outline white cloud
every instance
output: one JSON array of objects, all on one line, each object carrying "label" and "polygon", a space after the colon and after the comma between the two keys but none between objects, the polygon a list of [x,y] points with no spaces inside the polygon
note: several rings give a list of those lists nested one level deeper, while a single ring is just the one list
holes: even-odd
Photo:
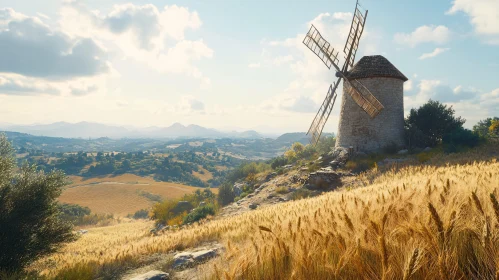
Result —
[{"label": "white cloud", "polygon": [[342,20],[352,20],[353,16],[353,14],[349,12],[337,12],[333,14],[333,18],[335,19]]},{"label": "white cloud", "polygon": [[413,85],[412,80],[409,80],[405,82],[403,88],[404,86],[404,92],[411,91],[413,87]]},{"label": "white cloud", "polygon": [[247,66],[250,68],[260,68],[261,64],[262,63],[251,63]]},{"label": "white cloud", "polygon": [[470,18],[470,20],[474,27],[476,32],[480,34],[484,34],[488,35],[499,34],[499,1],[495,0],[454,0],[453,5],[446,14],[454,14],[460,11],[465,12]]},{"label": "white cloud", "polygon": [[50,19],[50,17],[42,13],[37,12],[36,14],[41,18],[42,18],[46,20]]},{"label": "white cloud", "polygon": [[205,114],[206,112],[204,103],[191,95],[183,95],[177,104],[168,104],[163,108],[158,111],[158,114],[163,114],[163,113],[179,115]]},{"label": "white cloud", "polygon": [[17,74],[8,73],[0,74],[0,95],[18,96],[31,95],[49,95],[82,96],[94,93],[99,93],[99,90],[105,88],[105,80],[106,76],[101,76],[86,78],[78,78],[67,80],[59,80],[55,81],[43,79],[35,77],[29,77]]},{"label": "white cloud", "polygon": [[402,33],[396,33],[394,36],[394,41],[399,44],[406,45],[413,47],[420,44],[424,43],[428,43],[443,44],[449,41],[451,34],[450,30],[445,26],[441,25],[437,26],[429,26],[425,25],[417,28],[410,34]]},{"label": "white cloud", "polygon": [[7,73],[15,73],[27,76],[49,79],[68,79],[78,77],[87,77],[110,72],[112,68],[106,59],[107,53],[95,41],[89,38],[77,37],[71,37],[44,24],[37,17],[28,17],[8,8],[1,8],[0,13],[0,41],[2,45],[2,51],[0,51],[0,72]]},{"label": "white cloud", "polygon": [[5,75],[0,75],[0,95],[36,95],[41,94],[56,95],[60,95],[60,89],[48,83],[34,79],[30,79],[25,77],[21,75],[7,75],[3,74]]},{"label": "white cloud", "polygon": [[428,53],[423,53],[419,58],[420,60],[424,60],[425,59],[434,57],[447,51],[451,49],[449,48],[434,48],[436,49],[432,52]]},{"label": "white cloud", "polygon": [[273,61],[273,64],[278,66],[284,64],[288,63],[294,60],[294,57],[291,55],[286,55],[284,56],[280,56],[276,57]]},{"label": "white cloud", "polygon": [[478,103],[480,96],[476,90],[470,88],[465,90],[462,86],[456,86],[454,89],[438,80],[421,80],[418,85],[419,91],[411,94],[406,93],[404,99],[404,105],[407,113],[409,109],[420,106],[425,103],[430,99],[436,100],[448,104],[455,104],[461,102]]},{"label": "white cloud", "polygon": [[61,10],[62,18],[60,22],[61,27],[69,34],[96,38],[111,48],[115,48],[121,51],[125,57],[138,61],[160,72],[182,74],[201,80],[201,88],[206,88],[210,80],[195,66],[193,62],[206,58],[212,58],[213,50],[207,46],[202,39],[192,40],[185,39],[185,31],[199,29],[202,23],[197,12],[191,12],[187,8],[174,5],[164,7],[162,11],[152,4],[142,5],[127,4],[115,5],[109,13],[104,15],[97,11],[91,11],[79,1],[73,1],[65,4]]}]

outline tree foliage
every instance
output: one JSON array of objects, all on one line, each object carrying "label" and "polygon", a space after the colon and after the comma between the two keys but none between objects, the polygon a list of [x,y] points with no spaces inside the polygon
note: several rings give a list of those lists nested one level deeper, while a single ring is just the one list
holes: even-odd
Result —
[{"label": "tree foliage", "polygon": [[336,139],[334,136],[322,136],[319,140],[316,146],[316,149],[319,154],[326,154],[332,151],[333,148],[335,147]]},{"label": "tree foliage", "polygon": [[454,116],[455,112],[452,106],[448,106],[443,104],[438,101],[429,100],[428,102],[417,109],[411,109],[409,116],[406,118],[405,123],[409,142],[409,146],[417,146],[421,147],[426,146],[433,147],[442,141],[443,136],[461,127],[465,123],[465,119]]},{"label": "tree foliage", "polygon": [[0,135],[0,142],[0,270],[9,271],[21,270],[35,260],[54,251],[64,243],[73,240],[72,225],[62,220],[56,198],[60,195],[62,187],[66,184],[65,174],[60,171],[55,171],[48,174],[37,172],[35,166],[24,165],[17,171],[12,147],[4,135]]},{"label": "tree foliage", "polygon": [[447,152],[454,152],[458,151],[459,147],[474,147],[478,145],[480,141],[480,137],[477,132],[476,134],[470,130],[460,127],[449,133],[445,134],[442,141],[444,145]]},{"label": "tree foliage", "polygon": [[219,204],[223,206],[228,205],[228,204],[233,202],[235,197],[234,190],[233,192],[232,184],[228,183],[224,183],[219,187],[218,200]]},{"label": "tree foliage", "polygon": [[497,137],[499,136],[499,119],[495,120],[492,120],[489,128],[489,132],[492,136]]},{"label": "tree foliage", "polygon": [[491,126],[493,121],[499,121],[499,118],[495,117],[493,118],[487,118],[483,120],[480,120],[478,123],[473,126],[473,132],[477,133],[480,137],[484,137],[485,138],[489,137],[490,133],[490,130],[489,130]]}]

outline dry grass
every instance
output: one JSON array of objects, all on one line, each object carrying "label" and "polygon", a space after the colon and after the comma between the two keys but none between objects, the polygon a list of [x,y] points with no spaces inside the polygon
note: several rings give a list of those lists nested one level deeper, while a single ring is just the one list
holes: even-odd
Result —
[{"label": "dry grass", "polygon": [[[44,274],[55,275],[93,260],[98,267],[113,263],[129,264],[143,256],[197,245],[203,242],[216,239],[226,244],[226,250],[213,267],[212,278],[227,279],[494,279],[499,273],[499,204],[496,199],[499,186],[499,163],[489,155],[493,152],[499,155],[499,148],[490,146],[488,150],[476,150],[472,153],[442,157],[431,160],[432,165],[402,167],[379,174],[367,174],[362,178],[369,186],[355,189],[328,193],[318,197],[280,204],[243,214],[239,216],[222,219],[155,237],[144,234],[148,224],[123,224],[93,232],[65,248],[59,253],[38,263],[37,268],[44,268]],[[91,241],[103,239],[101,243]]]},{"label": "dry grass", "polygon": [[205,169],[201,166],[199,166],[199,171],[203,171],[203,174],[199,173],[201,172],[192,171],[192,175],[193,175],[198,178],[204,182],[206,182],[211,179],[213,178],[213,174],[209,171]]},{"label": "dry grass", "polygon": [[164,199],[171,198],[180,198],[185,194],[189,194],[199,188],[174,183],[162,182],[157,182],[150,178],[142,177],[130,174],[124,174],[117,176],[110,176],[86,179],[78,176],[71,176],[72,184],[65,189],[59,199],[62,202],[69,203],[73,203],[89,207],[93,213],[111,214],[118,216],[125,216],[138,210],[148,208],[155,203],[140,195],[138,191],[143,191],[159,195]]}]

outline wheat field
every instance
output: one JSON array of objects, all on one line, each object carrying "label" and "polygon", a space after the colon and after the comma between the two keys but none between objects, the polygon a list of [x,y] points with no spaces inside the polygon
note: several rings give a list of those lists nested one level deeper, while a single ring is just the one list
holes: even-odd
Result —
[{"label": "wheat field", "polygon": [[77,176],[70,176],[71,183],[63,192],[59,199],[63,203],[73,203],[89,207],[93,213],[106,214],[112,214],[119,217],[125,216],[141,209],[145,209],[151,207],[155,202],[150,200],[145,197],[140,195],[140,191],[146,192],[159,195],[164,199],[175,198],[180,198],[185,194],[189,194],[200,188],[198,188],[175,183],[163,182],[158,182],[151,178],[143,177],[131,174],[122,174],[124,175],[99,177],[87,179]]},{"label": "wheat field", "polygon": [[149,223],[122,224],[111,227],[91,230],[76,242],[68,245],[59,252],[38,262],[34,267],[49,276],[62,275],[81,275],[82,267],[94,271],[110,265],[133,266],[144,256],[192,247],[207,241],[219,240],[227,250],[215,261],[205,277],[219,279],[496,279],[499,273],[499,204],[497,200],[499,184],[499,163],[494,155],[499,155],[498,147],[490,147],[486,150],[475,150],[465,154],[439,157],[424,165],[402,167],[381,173],[375,170],[360,177],[368,186],[328,193],[318,197],[279,204],[233,217],[216,220],[159,236],[151,236],[146,233]]}]

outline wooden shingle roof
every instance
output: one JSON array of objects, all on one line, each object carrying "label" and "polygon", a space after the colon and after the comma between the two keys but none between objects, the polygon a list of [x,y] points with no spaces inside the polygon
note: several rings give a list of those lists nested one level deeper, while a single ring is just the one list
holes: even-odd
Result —
[{"label": "wooden shingle roof", "polygon": [[363,78],[384,77],[400,79],[404,81],[409,79],[404,75],[391,63],[384,57],[380,55],[375,55],[373,56],[365,56],[361,58],[347,74],[346,77],[350,80]]}]

